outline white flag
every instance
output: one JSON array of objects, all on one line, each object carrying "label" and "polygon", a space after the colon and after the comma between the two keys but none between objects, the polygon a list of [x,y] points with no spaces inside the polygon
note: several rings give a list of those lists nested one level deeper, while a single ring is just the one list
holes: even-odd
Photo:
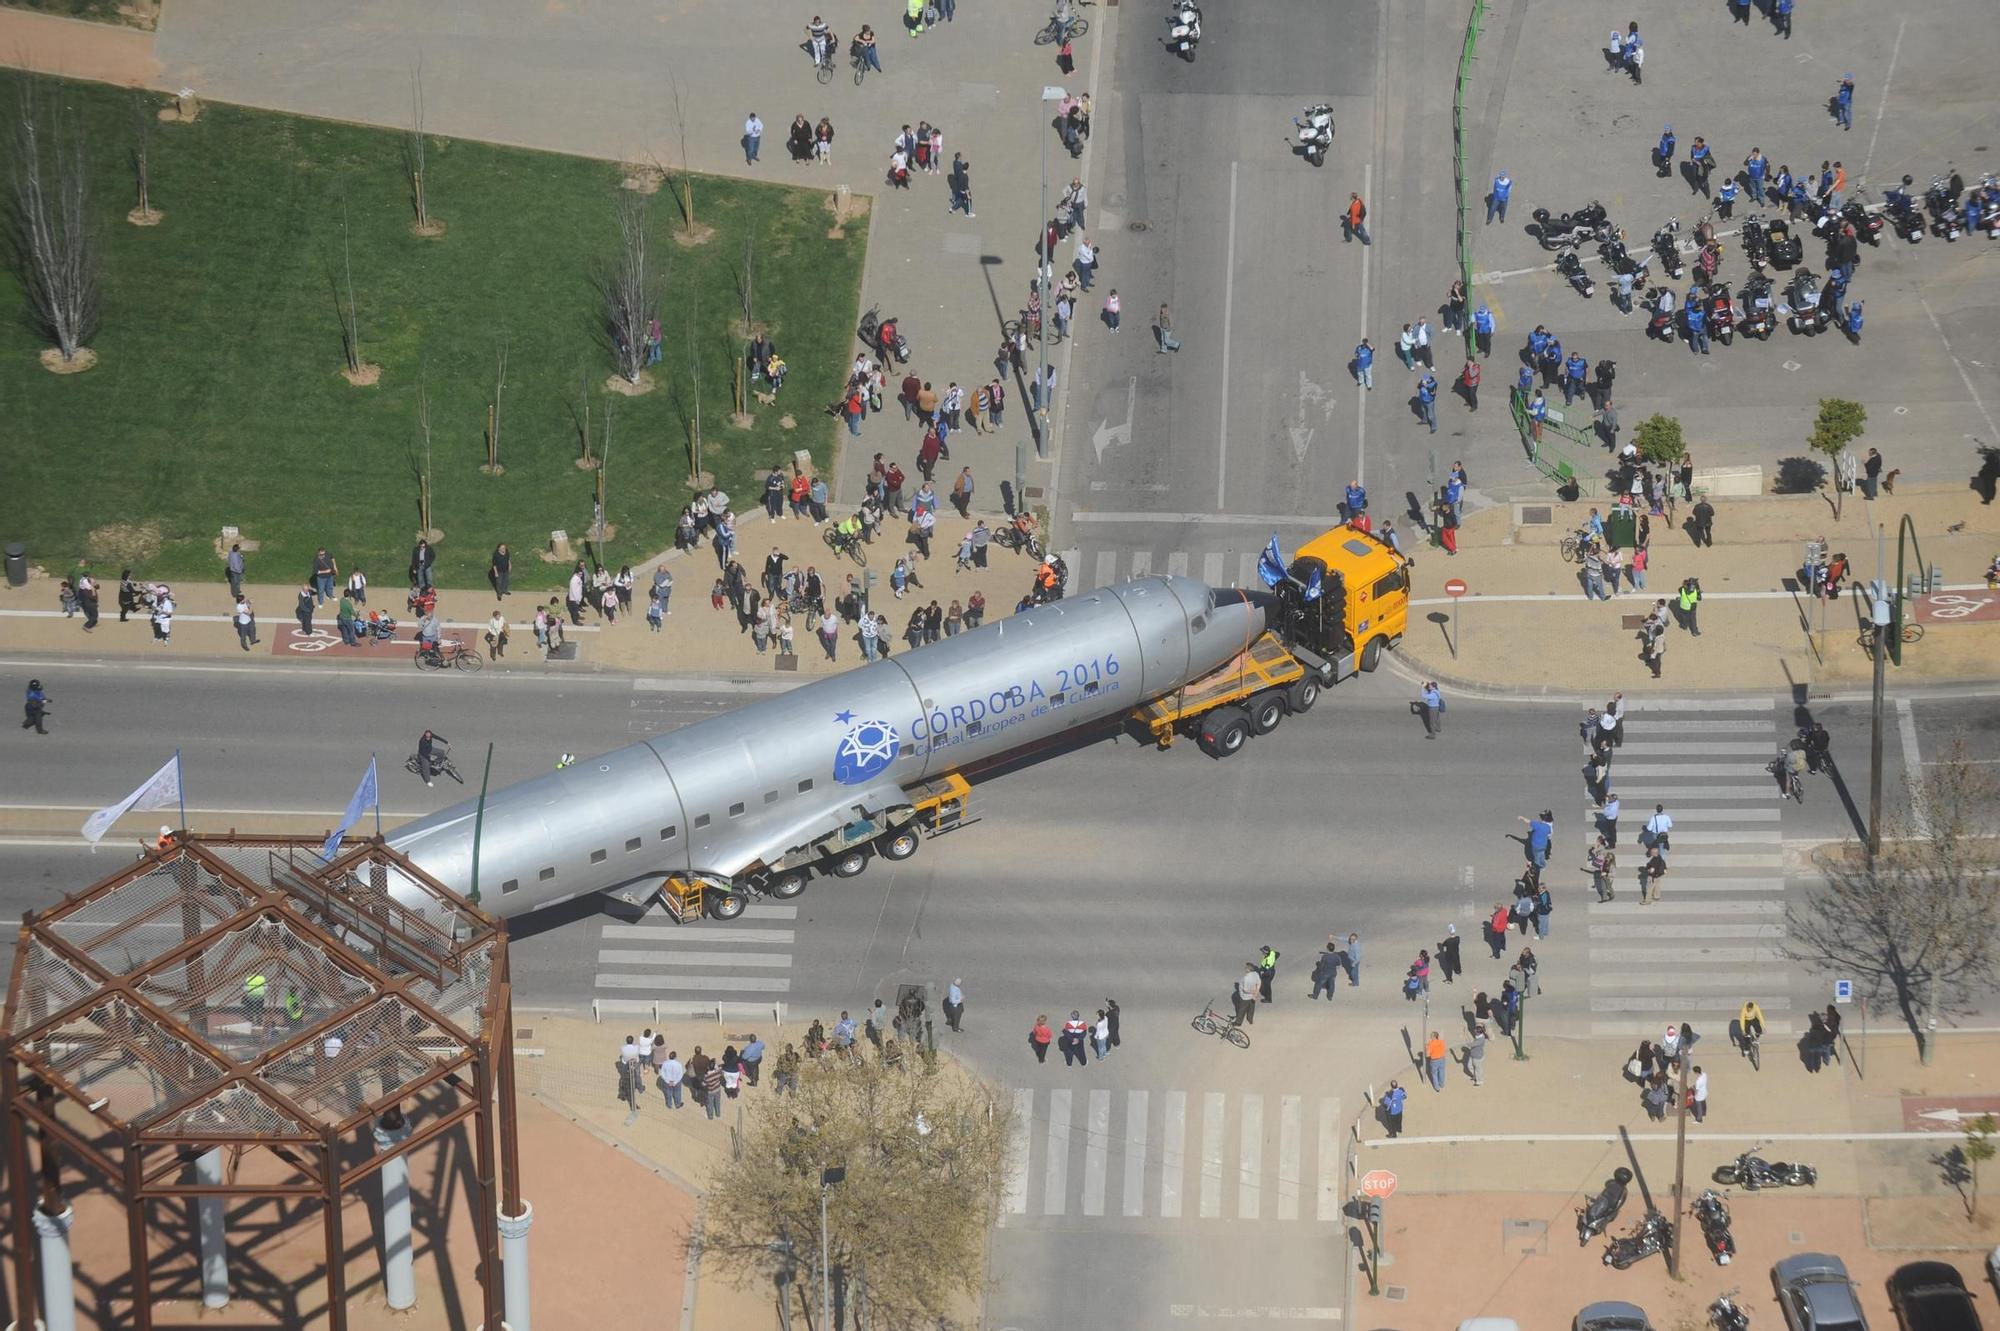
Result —
[{"label": "white flag", "polygon": [[82,828],[83,837],[94,844],[99,841],[126,812],[176,807],[183,801],[179,752],[125,799],[115,805],[97,810],[87,819]]},{"label": "white flag", "polygon": [[332,832],[320,850],[322,861],[329,861],[334,857],[343,836],[360,821],[366,810],[379,804],[377,765],[372,756],[370,765],[349,802],[340,823]]}]

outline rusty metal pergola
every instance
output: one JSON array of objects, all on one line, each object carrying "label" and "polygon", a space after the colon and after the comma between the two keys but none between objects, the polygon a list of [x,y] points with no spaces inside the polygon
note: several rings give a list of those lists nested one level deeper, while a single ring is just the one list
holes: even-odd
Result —
[{"label": "rusty metal pergola", "polygon": [[[183,834],[87,889],[22,920],[0,1031],[0,1104],[10,1119],[15,1311],[24,1326],[48,1312],[38,1286],[38,1234],[68,1227],[62,1172],[67,1161],[92,1169],[126,1208],[134,1327],[151,1331],[148,1203],[177,1198],[215,1201],[217,1271],[221,1266],[220,1203],[231,1198],[316,1199],[322,1203],[329,1327],[345,1331],[346,1294],[340,1202],[344,1191],[389,1168],[407,1172],[407,1155],[469,1121],[476,1155],[478,1267],[486,1328],[502,1326],[501,1229],[509,1235],[506,1307],[516,1329],[526,1325],[526,1210],[520,1197],[513,1077],[511,992],[505,926],[374,839],[321,862],[316,841]],[[40,1146],[39,1197],[29,1159],[30,1139]]]}]

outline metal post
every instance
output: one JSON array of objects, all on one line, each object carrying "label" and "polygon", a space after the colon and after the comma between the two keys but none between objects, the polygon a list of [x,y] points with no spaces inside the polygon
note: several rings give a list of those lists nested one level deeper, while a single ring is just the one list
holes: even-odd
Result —
[{"label": "metal post", "polygon": [[[498,1108],[502,1204],[497,1219],[503,1249],[502,1258],[506,1319],[511,1331],[530,1331],[532,1310],[528,1250],[528,1232],[533,1220],[532,1207],[521,1197],[511,976],[502,983],[500,1009],[503,1043],[496,1055],[499,1097]],[[506,922],[501,921],[499,927],[504,937]]]},{"label": "metal post", "polygon": [[[388,1308],[400,1312],[413,1308],[416,1302],[413,1261],[412,1208],[409,1164],[406,1156],[398,1156],[384,1163],[379,1173],[381,1193],[384,1292]],[[410,1128],[400,1109],[392,1106],[372,1128],[377,1152],[387,1153],[401,1146],[410,1137]]]},{"label": "metal post", "polygon": [[1885,633],[1889,615],[1886,600],[1879,594],[1883,584],[1878,580],[1875,584],[1876,594],[1872,609],[1874,619],[1872,721],[1870,755],[1870,800],[1867,848],[1871,865],[1880,854],[1883,759],[1883,726],[1885,671]]},{"label": "metal post", "polygon": [[32,1202],[26,1116],[12,1111],[20,1101],[18,1069],[10,1049],[0,1056],[0,1105],[6,1106],[9,1153],[7,1164],[10,1188],[10,1202],[13,1214],[12,1237],[14,1248],[14,1310],[21,1326],[34,1326],[37,1303],[33,1283]]},{"label": "metal post", "polygon": [[[231,1301],[225,1228],[225,1202],[220,1195],[198,1197],[196,1203],[203,1304],[210,1309],[223,1309]],[[201,1154],[194,1162],[196,1179],[201,1184],[220,1187],[224,1180],[224,1164],[221,1148],[217,1147]]]},{"label": "metal post", "polygon": [[492,1119],[496,1099],[493,1072],[493,1059],[490,1043],[482,1039],[473,1059],[475,1104],[473,1117],[477,1192],[477,1224],[483,1331],[503,1331],[500,1281],[495,1278],[500,1257],[496,1223],[499,1212]]},{"label": "metal post", "polygon": [[820,1233],[821,1328],[831,1328],[831,1294],[827,1216],[827,1199],[829,1186],[825,1181],[823,1173],[821,1190]]},{"label": "metal post", "polygon": [[1452,618],[1451,655],[1454,660],[1458,657],[1459,632],[1459,604],[1463,597],[1453,597],[1452,602]]},{"label": "metal post", "polygon": [[[76,1331],[74,1288],[75,1282],[69,1238],[69,1233],[74,1220],[74,1209],[66,1206],[60,1213],[51,1214],[38,1208],[34,1211],[33,1222],[39,1238],[39,1262],[42,1278],[41,1303],[46,1331]],[[135,1208],[141,1205],[135,1198],[130,1204]],[[23,1327],[36,1324],[24,1321]]]},{"label": "metal post", "polygon": [[1676,1098],[1678,1112],[1677,1133],[1676,1173],[1673,1196],[1675,1210],[1672,1243],[1666,1255],[1670,1275],[1679,1280],[1681,1272],[1680,1259],[1682,1235],[1685,1211],[1684,1198],[1688,1111],[1687,1102],[1689,1051],[1683,1047],[1678,1058],[1679,1086]]},{"label": "metal post", "polygon": [[325,1206],[324,1229],[327,1269],[328,1324],[332,1331],[346,1331],[348,1323],[344,1233],[339,1163],[342,1141],[332,1126],[322,1129],[321,1167],[325,1182],[325,1193],[321,1203]]},{"label": "metal post", "polygon": [[470,880],[469,898],[474,905],[479,905],[481,898],[479,884],[479,864],[483,825],[483,816],[490,786],[491,765],[495,744],[489,742],[481,788],[476,807]]},{"label": "metal post", "polygon": [[[132,1325],[139,1331],[152,1331],[153,1323],[150,1264],[146,1238],[146,1206],[141,1154],[135,1132],[129,1132],[125,1143],[124,1190],[126,1204],[129,1254],[132,1265]],[[45,1297],[51,1274],[45,1248],[43,1266]],[[58,1214],[46,1209],[38,1214],[38,1227],[43,1216]],[[344,1331],[344,1323],[334,1322],[332,1331]],[[51,1331],[54,1327],[52,1310],[45,1307],[51,1318]]]},{"label": "metal post", "polygon": [[[1862,994],[1859,1000],[1859,1007],[1861,1023],[1861,1039],[1857,1061],[1857,1075],[1865,1080],[1865,1059],[1868,1035],[1868,1012],[1866,995]],[[1931,1038],[1935,1031],[1926,1034],[1924,1058],[1928,1061]]]},{"label": "metal post", "polygon": [[532,1205],[522,1202],[519,1214],[510,1216],[503,1211],[498,1214],[498,1227],[502,1242],[502,1270],[504,1287],[505,1325],[511,1331],[531,1331],[530,1283],[528,1257],[528,1233],[533,1221]]},{"label": "metal post", "polygon": [[1525,1052],[1525,1023],[1529,997],[1529,992],[1526,987],[1526,975],[1524,971],[1523,976],[1523,986],[1519,991],[1521,1002],[1521,1007],[1514,1026],[1515,1061],[1528,1061],[1530,1056]]}]

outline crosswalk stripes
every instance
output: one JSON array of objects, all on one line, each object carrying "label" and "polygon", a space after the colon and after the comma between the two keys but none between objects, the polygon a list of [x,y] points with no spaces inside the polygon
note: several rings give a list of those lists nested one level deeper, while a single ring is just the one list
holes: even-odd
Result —
[{"label": "crosswalk stripes", "polygon": [[1119,1222],[1179,1219],[1337,1223],[1341,1220],[1344,1136],[1337,1098],[1295,1094],[1139,1089],[1018,1088],[1013,1092],[1014,1124],[1007,1151],[1008,1178],[1001,1205],[1003,1225],[1026,1225],[1061,1217]]},{"label": "crosswalk stripes", "polygon": [[1257,569],[1259,546],[1245,549],[1241,540],[1223,549],[1191,549],[1139,550],[1106,547],[1088,551],[1076,546],[1058,552],[1078,581],[1073,591],[1083,591],[1158,574],[1195,577],[1210,586],[1258,586]]},{"label": "crosswalk stripes", "polygon": [[638,924],[604,923],[595,962],[594,991],[599,1009],[640,1011],[680,1004],[707,1006],[728,1001],[771,1003],[790,992],[797,904],[757,903],[747,906],[739,920],[723,923],[706,919],[677,925],[656,902]]},{"label": "crosswalk stripes", "polygon": [[[1746,998],[1756,998],[1767,1015],[1767,1033],[1790,1034],[1791,1001],[1785,967],[1785,878],[1781,839],[1782,802],[1766,767],[1780,740],[1776,699],[1655,699],[1629,705],[1623,745],[1615,751],[1610,783],[1623,802],[1615,900],[1587,904],[1588,997],[1592,1034],[1642,1035],[1657,1034],[1668,1022],[1695,1018],[1718,1036]],[[1658,902],[1641,905],[1636,870],[1646,854],[1634,836],[1658,803],[1673,817],[1668,870]],[[1587,850],[1597,836],[1596,805],[1585,805],[1582,840]]]}]

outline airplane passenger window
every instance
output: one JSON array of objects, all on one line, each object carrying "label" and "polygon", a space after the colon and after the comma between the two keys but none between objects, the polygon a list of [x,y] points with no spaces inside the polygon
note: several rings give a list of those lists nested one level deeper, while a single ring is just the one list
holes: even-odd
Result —
[{"label": "airplane passenger window", "polygon": [[812,779],[808,778],[799,782],[797,786],[797,793],[803,794],[809,792],[813,789],[814,783]]},{"label": "airplane passenger window", "polygon": [[547,881],[553,879],[556,874],[556,870],[552,867],[544,867],[539,872],[538,876],[540,881]]},{"label": "airplane passenger window", "polygon": [[627,840],[625,844],[625,851],[632,852],[639,850],[642,844],[642,838],[636,837]]},{"label": "airplane passenger window", "polygon": [[702,814],[697,816],[694,821],[694,825],[697,830],[707,828],[711,822],[711,817],[707,814]]},{"label": "airplane passenger window", "polygon": [[663,841],[673,840],[677,834],[677,826],[673,825],[669,825],[660,829],[659,838]]},{"label": "airplane passenger window", "polygon": [[775,790],[771,790],[764,793],[763,801],[766,805],[775,804],[779,798],[779,792]]},{"label": "airplane passenger window", "polygon": [[510,879],[503,882],[501,890],[503,894],[513,893],[519,889],[520,883],[518,879]]},{"label": "airplane passenger window", "polygon": [[740,817],[745,811],[745,804],[741,802],[736,802],[731,805],[729,809],[729,817]]},{"label": "airplane passenger window", "polygon": [[592,850],[590,857],[590,862],[594,864],[605,862],[608,852],[603,849]]}]

